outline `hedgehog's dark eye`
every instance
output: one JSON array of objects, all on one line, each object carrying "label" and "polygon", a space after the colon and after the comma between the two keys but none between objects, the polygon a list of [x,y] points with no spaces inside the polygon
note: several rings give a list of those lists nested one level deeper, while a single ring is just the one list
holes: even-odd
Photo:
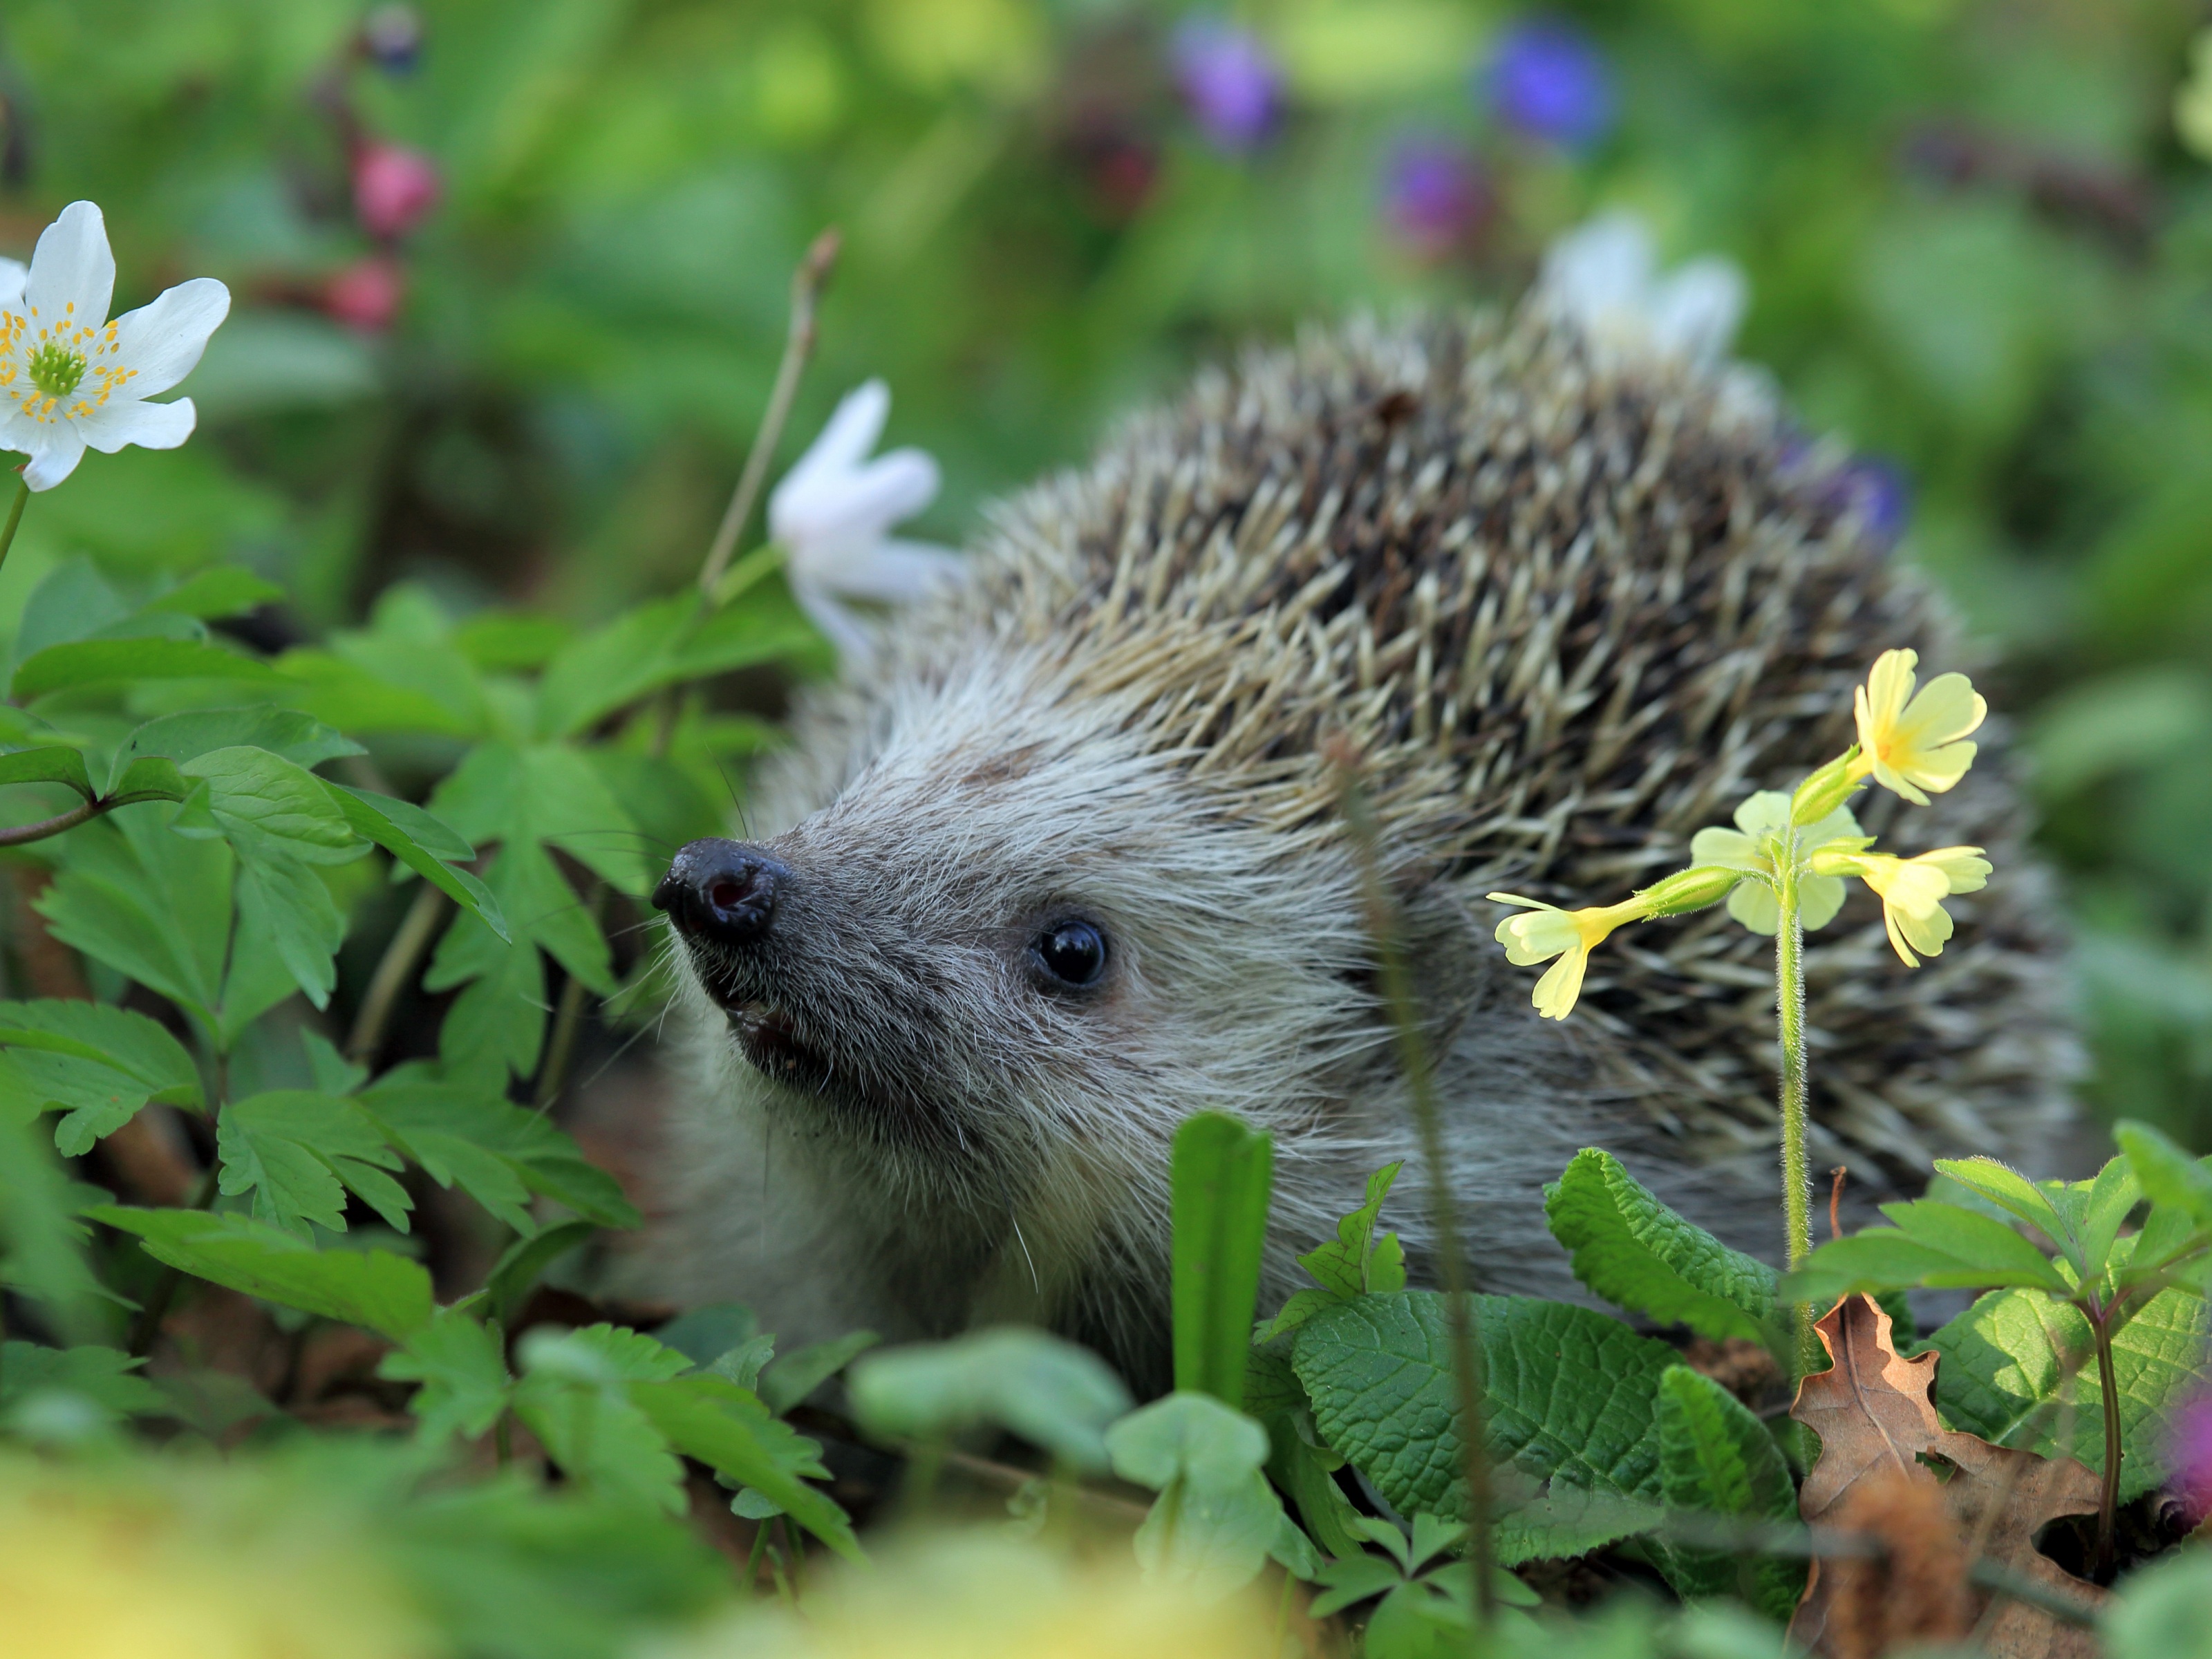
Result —
[{"label": "hedgehog's dark eye", "polygon": [[1106,957],[1106,942],[1099,928],[1086,921],[1068,921],[1054,924],[1041,933],[1031,946],[1034,957],[1051,979],[1065,986],[1080,988],[1094,983],[1103,970]]}]

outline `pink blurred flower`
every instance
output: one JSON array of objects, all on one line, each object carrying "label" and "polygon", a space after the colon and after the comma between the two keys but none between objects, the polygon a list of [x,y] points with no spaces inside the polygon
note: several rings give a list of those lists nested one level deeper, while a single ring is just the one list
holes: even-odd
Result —
[{"label": "pink blurred flower", "polygon": [[434,162],[423,153],[403,147],[371,140],[358,146],[352,159],[352,184],[356,215],[365,231],[381,240],[402,237],[419,225],[437,202],[442,187]]},{"label": "pink blurred flower", "polygon": [[2203,1395],[2182,1407],[2172,1418],[2168,1455],[2172,1474],[2169,1489],[2181,1498],[2193,1523],[2212,1514],[2212,1395]]},{"label": "pink blurred flower", "polygon": [[325,285],[322,298],[323,307],[331,317],[349,327],[366,332],[380,332],[391,326],[404,297],[405,271],[400,261],[389,255],[379,254],[364,257],[337,272]]}]

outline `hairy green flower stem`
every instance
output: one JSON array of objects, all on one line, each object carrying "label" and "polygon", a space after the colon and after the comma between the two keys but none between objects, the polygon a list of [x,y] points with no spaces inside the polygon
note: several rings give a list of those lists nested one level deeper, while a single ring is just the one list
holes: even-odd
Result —
[{"label": "hairy green flower stem", "polygon": [[[1793,824],[1787,831],[1778,866],[1776,974],[1778,1028],[1780,1062],[1779,1102],[1788,1267],[1798,1272],[1810,1249],[1809,1223],[1810,1182],[1806,1141],[1808,1090],[1805,1030],[1804,947],[1797,842],[1801,831]],[[1810,1305],[1800,1303],[1794,1309],[1797,1369],[1802,1376],[1818,1364]]]},{"label": "hairy green flower stem", "polygon": [[3,563],[15,538],[26,505],[32,492],[27,480],[19,480],[19,488],[9,510],[3,527],[0,527],[0,563]]},{"label": "hairy green flower stem", "polygon": [[1358,779],[1356,755],[1346,750],[1334,756],[1340,809],[1352,834],[1385,1002],[1389,1007],[1420,1139],[1430,1199],[1433,1244],[1445,1301],[1461,1425],[1474,1616],[1477,1631],[1487,1630],[1495,1617],[1491,1481],[1485,1441],[1485,1386],[1474,1304],[1468,1287],[1445,1157],[1435,1076],[1419,1020],[1419,1011],[1402,947],[1397,908],[1382,875],[1377,823]]},{"label": "hairy green flower stem", "polygon": [[[767,406],[750,447],[740,477],[701,566],[696,580],[701,620],[726,604],[772,566],[750,556],[733,571],[730,566],[740,538],[752,514],[818,337],[816,314],[818,301],[836,266],[842,240],[834,226],[817,234],[793,275],[787,337]],[[589,995],[588,988],[572,975],[563,988],[532,1097],[537,1109],[545,1111],[558,1101],[565,1086]],[[651,753],[664,756],[672,738],[681,687],[670,686],[659,694]],[[586,902],[596,927],[603,920],[611,896],[605,881],[597,879]]]}]

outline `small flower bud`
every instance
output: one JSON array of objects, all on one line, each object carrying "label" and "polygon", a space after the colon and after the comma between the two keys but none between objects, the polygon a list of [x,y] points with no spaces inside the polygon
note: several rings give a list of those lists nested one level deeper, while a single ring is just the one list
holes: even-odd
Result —
[{"label": "small flower bud", "polygon": [[1859,752],[1856,744],[1842,756],[1817,769],[1799,785],[1790,800],[1790,821],[1794,827],[1814,825],[1841,807],[1858,787],[1859,779],[1853,775],[1852,765]]},{"label": "small flower bud", "polygon": [[1636,894],[1636,902],[1647,917],[1679,915],[1706,908],[1725,898],[1747,873],[1741,870],[1706,865],[1676,872]]},{"label": "small flower bud", "polygon": [[352,159],[352,182],[356,216],[369,235],[386,241],[404,236],[419,225],[439,200],[441,186],[436,167],[427,155],[408,148],[372,141],[361,145]]}]

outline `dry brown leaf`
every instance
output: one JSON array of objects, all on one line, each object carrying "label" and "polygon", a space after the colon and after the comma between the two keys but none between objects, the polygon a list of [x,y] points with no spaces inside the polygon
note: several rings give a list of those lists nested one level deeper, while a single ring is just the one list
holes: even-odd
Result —
[{"label": "dry brown leaf", "polygon": [[[1808,1523],[1848,1524],[1844,1510],[1855,1494],[1903,1480],[1940,1490],[1967,1559],[1986,1559],[2010,1575],[2094,1613],[2106,1593],[2068,1573],[2034,1548],[2033,1535],[2053,1518],[2095,1512],[2101,1492],[2097,1476],[2080,1463],[1996,1446],[1977,1436],[1943,1428],[1931,1402],[1938,1357],[1933,1351],[1906,1360],[1893,1348],[1890,1319],[1869,1297],[1847,1297],[1814,1326],[1834,1363],[1829,1370],[1803,1377],[1790,1415],[1820,1436],[1821,1455],[1801,1489],[1801,1516]],[[2094,1634],[2023,1600],[1976,1591],[1979,1644],[1998,1659],[2096,1659]],[[1790,1632],[1793,1639],[1833,1659],[1857,1659],[1838,1650],[1832,1638],[1879,1623],[1898,1633],[1945,1620],[1942,1608],[1897,1607],[1876,1617],[1859,1608],[1831,1628],[1832,1603],[1839,1593],[1876,1580],[1829,1571],[1817,1559]],[[1954,1472],[1942,1482],[1921,1455],[1941,1457]]]}]

